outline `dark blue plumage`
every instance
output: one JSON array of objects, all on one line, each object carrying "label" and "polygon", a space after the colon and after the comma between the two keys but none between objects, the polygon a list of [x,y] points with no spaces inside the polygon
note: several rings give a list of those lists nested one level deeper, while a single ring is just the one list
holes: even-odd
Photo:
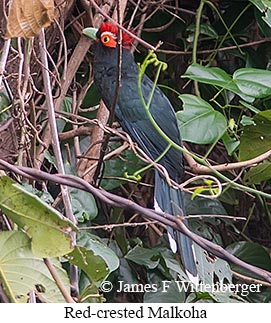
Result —
[{"label": "dark blue plumage", "polygon": [[[139,69],[129,49],[123,48],[122,53],[121,78],[121,82],[115,110],[115,114],[122,127],[153,161],[157,159],[164,151],[167,148],[168,144],[157,131],[150,121],[142,104],[138,89],[138,79]],[[99,40],[94,47],[94,82],[103,100],[108,108],[112,107],[112,102],[115,95],[118,60],[118,52],[116,47],[108,47]],[[168,99],[160,89],[156,86],[150,107],[150,111],[157,124],[168,137],[177,144],[181,144],[181,139],[176,120],[175,113]],[[173,215],[183,215],[183,203],[180,191],[170,187],[159,172],[155,170],[155,208]],[[175,234],[171,228],[168,228],[170,237],[169,238],[172,249],[176,249],[172,240],[176,237],[183,263],[187,271],[194,276],[197,274],[192,247],[192,241],[185,236],[179,233]],[[174,148],[170,148],[168,152],[158,162],[165,167],[171,179],[177,182],[179,182],[183,174],[183,166],[182,153]],[[147,102],[153,87],[153,83],[145,74],[142,79],[142,92],[146,103]],[[102,34],[101,30],[97,34],[100,38]],[[109,37],[112,32],[110,29]]]}]

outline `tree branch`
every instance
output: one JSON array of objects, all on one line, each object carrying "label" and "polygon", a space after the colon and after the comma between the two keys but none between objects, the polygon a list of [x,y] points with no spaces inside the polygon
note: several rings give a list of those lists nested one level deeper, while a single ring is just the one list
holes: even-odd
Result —
[{"label": "tree branch", "polygon": [[123,208],[127,208],[141,214],[154,221],[157,221],[171,227],[175,230],[179,231],[192,239],[196,243],[204,249],[218,257],[241,267],[260,277],[271,284],[271,273],[265,270],[249,264],[239,259],[231,254],[220,246],[194,233],[189,229],[185,225],[182,217],[178,217],[165,213],[156,212],[155,210],[143,207],[130,200],[113,194],[93,186],[82,179],[73,175],[51,174],[31,168],[12,165],[0,159],[0,169],[11,171],[24,177],[25,177],[37,180],[41,180],[52,181],[52,182],[73,187],[92,193],[95,197],[112,206]]},{"label": "tree branch", "polygon": [[[271,156],[271,150],[268,150],[268,151],[252,159],[244,161],[231,163],[227,163],[218,165],[213,165],[209,167],[206,166],[198,163],[194,159],[191,154],[188,154],[184,153],[185,158],[192,172],[196,174],[209,174],[213,172],[213,170],[219,171],[220,172],[233,170],[251,166],[258,164]],[[187,151],[186,147],[184,149]]]}]

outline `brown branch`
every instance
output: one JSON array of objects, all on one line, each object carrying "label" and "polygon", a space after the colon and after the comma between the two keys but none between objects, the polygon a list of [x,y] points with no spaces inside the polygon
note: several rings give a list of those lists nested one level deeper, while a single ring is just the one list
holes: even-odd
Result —
[{"label": "brown branch", "polygon": [[[45,38],[44,30],[42,29],[39,37],[40,45],[40,52],[42,64],[43,64],[42,69],[43,80],[46,98],[46,102],[48,111],[49,126],[50,132],[49,131],[46,133],[50,133],[54,153],[59,174],[65,174],[64,162],[63,162],[57,128],[52,91],[49,73],[46,45]],[[69,191],[67,186],[61,185],[60,189],[61,189],[62,196],[65,212],[66,217],[76,224],[77,220],[73,213]],[[78,270],[74,265],[70,265],[70,280],[76,291],[79,291],[78,284]],[[71,235],[72,244],[76,244],[76,236],[75,232],[71,232],[70,237]]]},{"label": "brown branch", "polygon": [[56,284],[61,292],[67,303],[76,303],[70,295],[62,281],[59,276],[55,268],[49,258],[43,258],[44,262],[53,278],[55,280]]},{"label": "brown branch", "polygon": [[87,136],[91,135],[91,134],[93,130],[92,128],[85,126],[83,126],[72,130],[61,133],[58,134],[60,140],[63,141],[71,139],[78,136]]},{"label": "brown branch", "polygon": [[205,166],[200,164],[194,160],[192,156],[188,154],[184,154],[186,160],[192,172],[196,174],[208,174],[212,173],[212,170],[218,171],[220,172],[234,170],[238,169],[255,165],[265,160],[271,156],[271,150],[268,151],[252,159],[244,161],[231,163],[227,163],[218,165],[210,165],[210,167]]},{"label": "brown branch", "polygon": [[[46,50],[46,46],[45,37],[43,29],[42,30],[39,37],[40,43],[40,51],[41,59],[43,64],[42,69],[43,80],[46,97],[46,101],[48,113],[50,129],[50,135],[52,139],[52,143],[53,149],[57,164],[58,172],[65,175],[64,163],[63,162],[61,150],[58,136],[56,120],[54,109],[54,104],[52,96],[52,91],[49,73],[48,70],[48,64]],[[74,223],[78,222],[73,214],[70,197],[66,186],[61,186],[62,197],[65,209],[66,216]]]},{"label": "brown branch", "polygon": [[216,256],[243,268],[260,277],[271,284],[271,273],[265,270],[249,264],[239,259],[231,254],[220,246],[194,233],[187,228],[183,221],[183,217],[178,217],[165,213],[156,212],[155,210],[143,207],[130,200],[100,189],[91,185],[82,179],[72,175],[50,174],[36,169],[25,167],[12,165],[0,159],[0,169],[11,171],[21,176],[37,180],[41,180],[52,181],[52,182],[73,187],[89,192],[109,205],[123,208],[127,208],[141,214],[154,221],[157,221],[171,227],[175,230],[179,231],[187,236],[204,249]]},{"label": "brown branch", "polygon": [[115,228],[124,227],[134,227],[143,226],[147,226],[151,224],[156,224],[159,222],[155,221],[146,221],[144,222],[133,222],[113,224],[98,225],[94,226],[80,227],[80,230],[87,230],[92,229],[96,230],[98,229],[102,229],[106,231],[111,231]]},{"label": "brown branch", "polygon": [[[102,143],[104,135],[104,130],[103,126],[105,126],[108,120],[109,112],[104,103],[101,100],[100,106],[97,113],[97,118],[99,121],[99,125],[93,127],[93,131],[89,141],[96,144],[91,145],[84,155],[87,158],[79,160],[78,167],[78,175],[85,179],[88,182],[92,183],[95,172],[97,165],[97,159],[99,159],[100,153],[102,149]],[[93,165],[95,167],[93,170]]]},{"label": "brown branch", "polygon": [[235,271],[232,271],[233,275],[236,277],[245,281],[247,281],[251,283],[255,283],[260,284],[264,286],[271,287],[271,283],[268,283],[264,281],[251,277],[241,274]]},{"label": "brown branch", "polygon": [[[242,44],[235,45],[224,47],[205,50],[201,50],[197,51],[197,54],[211,54],[215,52],[215,51],[219,52],[232,50],[240,48],[250,47],[254,46],[271,41],[271,39],[269,36],[268,38],[260,39],[260,40]],[[157,49],[157,52],[165,53],[165,54],[184,55],[192,55],[192,51],[188,51],[172,50],[161,49]]]},{"label": "brown branch", "polygon": [[3,76],[6,68],[6,65],[9,51],[11,40],[12,39],[7,39],[6,41],[5,39],[4,45],[2,49],[0,61],[0,88],[1,90]]}]

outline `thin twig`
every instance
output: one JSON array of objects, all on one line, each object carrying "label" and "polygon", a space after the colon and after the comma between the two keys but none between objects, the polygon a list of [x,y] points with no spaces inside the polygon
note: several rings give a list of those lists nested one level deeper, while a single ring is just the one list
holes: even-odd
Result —
[{"label": "thin twig", "polygon": [[[49,73],[48,72],[48,62],[46,52],[46,47],[44,31],[42,30],[39,37],[40,41],[40,50],[41,58],[43,65],[42,70],[43,76],[44,86],[46,97],[47,107],[50,127],[50,131],[52,139],[52,144],[57,165],[58,171],[61,174],[65,174],[65,170],[59,141],[56,120],[54,108],[54,104],[52,96],[52,91]],[[66,215],[75,225],[77,221],[73,213],[70,200],[69,194],[66,186],[61,187],[63,199],[64,206],[65,206]]]},{"label": "thin twig", "polygon": [[49,258],[43,258],[44,262],[53,278],[55,280],[56,284],[61,292],[67,303],[75,303],[74,299],[70,296],[70,294],[67,290],[65,285],[63,283],[62,278],[61,280],[55,268]]},{"label": "thin twig", "polygon": [[244,221],[248,219],[246,217],[242,217],[227,215],[211,214],[193,214],[191,215],[187,215],[187,216],[189,219],[194,218],[200,218],[198,219],[205,218],[223,218],[230,219],[234,221],[238,220],[242,220]]},{"label": "thin twig", "polygon": [[114,228],[125,227],[134,227],[143,226],[147,226],[151,224],[156,224],[159,222],[155,221],[147,221],[145,222],[128,222],[115,224],[111,224],[99,225],[94,226],[80,227],[80,230],[87,230],[92,229],[96,230],[101,229],[108,231],[112,231]]},{"label": "thin twig", "polygon": [[[220,52],[234,50],[239,48],[243,48],[255,46],[259,45],[263,43],[269,43],[271,40],[271,38],[269,37],[267,38],[266,38],[255,41],[242,44],[235,45],[218,48],[202,50],[198,50],[197,53],[197,54],[202,55],[207,54],[205,55],[214,53],[214,51]],[[160,52],[165,54],[182,55],[186,55],[191,56],[193,52],[193,51],[170,50],[165,49],[157,49],[157,52]]]},{"label": "thin twig", "polygon": [[79,136],[87,136],[91,135],[91,134],[93,130],[92,128],[85,126],[83,126],[72,130],[61,133],[59,133],[59,138],[62,142],[63,141]]},{"label": "thin twig", "polygon": [[[65,170],[58,135],[55,113],[54,108],[54,104],[52,95],[52,91],[49,73],[48,63],[46,51],[46,45],[44,31],[42,28],[39,38],[40,42],[40,51],[42,63],[42,71],[44,84],[44,88],[46,96],[46,101],[47,105],[49,122],[50,126],[50,132],[52,139],[52,145],[57,164],[58,172],[65,175]],[[72,221],[75,225],[77,222],[77,220],[73,213],[71,202],[71,200],[67,186],[61,185],[61,190],[66,217]],[[77,268],[72,264],[70,268],[71,273],[70,276],[71,284],[74,286],[75,290],[79,292],[78,281],[78,272]],[[71,233],[72,244],[76,244],[76,232]]]},{"label": "thin twig", "polygon": [[0,67],[0,88],[1,90],[2,81],[5,69],[8,56],[10,45],[11,39],[7,39],[6,41],[5,39],[4,45],[1,52]]},{"label": "thin twig", "polygon": [[0,285],[0,295],[1,303],[10,303],[10,300],[5,291],[4,288],[3,289],[1,282]]},{"label": "thin twig", "polygon": [[260,284],[264,286],[271,287],[271,283],[267,283],[266,281],[261,280],[241,274],[235,271],[232,271],[233,275],[236,277],[245,281],[247,281],[251,283],[255,283]]}]

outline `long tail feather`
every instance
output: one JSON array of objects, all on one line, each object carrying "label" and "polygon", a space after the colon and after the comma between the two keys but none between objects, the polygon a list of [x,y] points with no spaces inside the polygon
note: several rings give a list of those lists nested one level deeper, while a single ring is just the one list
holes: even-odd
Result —
[{"label": "long tail feather", "polygon": [[[155,204],[155,210],[165,212],[174,215],[179,215],[184,214],[184,209],[182,196],[180,190],[175,189],[169,186],[165,180],[161,176],[158,171],[155,171],[155,190],[154,194]],[[195,260],[195,255],[193,249],[193,245],[192,240],[183,234],[179,232],[175,232],[172,228],[168,227],[168,233],[169,241],[172,251],[175,253],[178,249],[184,266],[188,276],[197,277],[197,272]]]}]

